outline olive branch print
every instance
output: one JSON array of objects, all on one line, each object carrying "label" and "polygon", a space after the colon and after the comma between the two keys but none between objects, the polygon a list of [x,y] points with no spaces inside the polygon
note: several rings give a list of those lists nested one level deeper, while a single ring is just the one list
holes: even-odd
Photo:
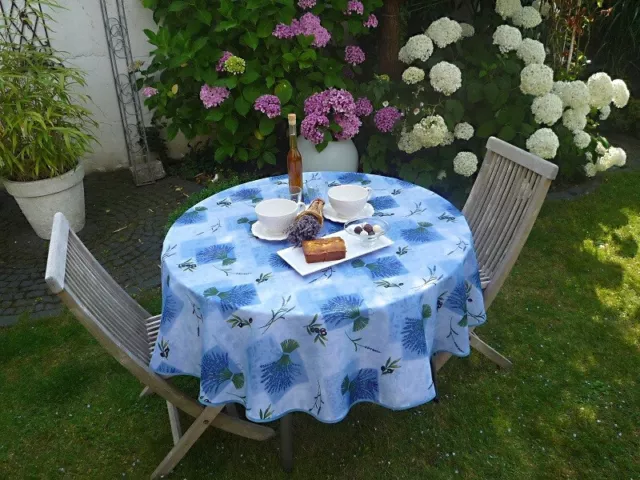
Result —
[{"label": "olive branch print", "polygon": [[322,346],[326,346],[326,342],[328,341],[327,335],[327,331],[321,323],[317,322],[318,314],[315,314],[312,320],[309,324],[304,327],[306,330],[308,335],[315,335],[314,343],[319,342]]},{"label": "olive branch print", "polygon": [[402,256],[408,253],[409,249],[408,245],[403,247],[398,247],[398,250],[396,251],[396,255],[401,256]]},{"label": "olive branch print", "polygon": [[179,264],[178,267],[179,268],[186,272],[193,272],[197,268],[197,264],[195,262],[194,263],[192,258],[189,258],[189,259]]},{"label": "olive branch print", "polygon": [[322,394],[319,380],[317,383],[318,388],[316,396],[314,398],[314,403],[312,407],[307,410],[311,413],[315,408],[316,412],[316,415],[319,415],[321,411],[323,403],[324,404],[325,403],[322,398]]},{"label": "olive branch print", "polygon": [[377,285],[377,286],[387,288],[385,289],[392,288],[400,288],[405,284],[403,283],[393,283],[386,280],[381,280],[373,282]]},{"label": "olive branch print", "polygon": [[382,375],[386,375],[391,374],[396,370],[402,367],[399,363],[401,360],[400,358],[392,361],[390,356],[384,365],[381,366]]},{"label": "olive branch print", "polygon": [[269,404],[269,406],[263,411],[261,408],[259,411],[259,417],[261,420],[265,420],[271,418],[273,412],[271,409],[271,404]]},{"label": "olive branch print", "polygon": [[423,277],[422,280],[423,283],[413,288],[413,290],[417,290],[425,288],[431,285],[434,285],[443,278],[443,275],[437,275],[437,266],[434,265],[433,267],[428,267],[430,275],[428,278]]},{"label": "olive branch print", "polygon": [[238,327],[238,328],[242,328],[246,326],[251,327],[253,320],[251,317],[247,319],[244,319],[240,317],[234,313],[231,317],[225,321],[230,324],[232,329],[233,328]]},{"label": "olive branch print", "polygon": [[295,309],[295,305],[290,307],[289,308],[289,304],[291,300],[291,296],[287,297],[289,298],[282,297],[282,302],[280,308],[277,310],[271,310],[272,315],[269,321],[264,325],[259,328],[263,329],[263,334],[267,332],[272,325],[277,321],[281,319],[285,319],[287,314]]},{"label": "olive branch print", "polygon": [[456,220],[456,218],[447,212],[443,212],[440,216],[436,217],[438,218],[438,220],[446,221],[448,223],[457,221]]},{"label": "olive branch print", "polygon": [[414,202],[414,209],[410,210],[410,213],[404,217],[410,217],[414,215],[423,213],[429,209],[426,207],[422,207],[422,202]]},{"label": "olive branch print", "polygon": [[459,240],[457,244],[456,243],[456,248],[449,252],[447,255],[448,256],[454,253],[458,250],[460,250],[463,252],[465,252],[468,246],[468,243],[459,238],[458,240]]},{"label": "olive branch print", "polygon": [[211,233],[215,233],[221,228],[221,224],[219,219],[215,219],[217,220],[217,223],[211,226]]},{"label": "olive branch print", "polygon": [[163,358],[167,359],[169,358],[170,348],[168,343],[163,337],[158,344],[158,345],[160,352],[160,356]]},{"label": "olive branch print", "polygon": [[191,297],[188,297],[190,302],[192,306],[192,315],[194,315],[197,321],[197,335],[199,338],[200,334],[200,326],[203,322],[203,316],[200,308],[196,303]]},{"label": "olive branch print", "polygon": [[177,248],[177,244],[173,244],[175,245],[169,245],[167,249],[163,255],[162,254],[161,260],[166,260],[164,259],[174,256],[177,252],[174,250]]},{"label": "olive branch print", "polygon": [[257,284],[261,284],[268,281],[270,278],[271,280],[272,273],[261,273],[259,277],[255,280]]},{"label": "olive branch print", "polygon": [[352,343],[354,347],[354,349],[357,353],[359,347],[377,353],[381,353],[380,351],[372,347],[359,343],[362,338],[363,337],[352,339],[346,331],[345,334],[347,337]]}]

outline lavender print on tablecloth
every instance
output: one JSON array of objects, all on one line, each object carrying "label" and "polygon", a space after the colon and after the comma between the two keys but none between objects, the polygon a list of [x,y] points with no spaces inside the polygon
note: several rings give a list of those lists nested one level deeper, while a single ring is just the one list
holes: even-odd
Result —
[{"label": "lavender print on tablecloth", "polygon": [[[305,196],[327,200],[327,190],[333,186],[348,184],[371,187],[373,212],[390,224],[386,236],[394,241],[394,245],[302,277],[277,254],[288,242],[266,242],[251,235],[251,225],[256,221],[255,206],[261,199],[280,198],[289,178],[283,175],[242,185],[209,197],[186,212],[168,232],[162,252],[163,316],[150,367],[164,376],[193,375],[200,378],[200,401],[207,406],[235,402],[244,404],[249,421],[270,422],[292,411],[304,412],[324,422],[341,421],[357,403],[372,402],[396,410],[429,402],[435,394],[428,358],[435,352],[444,351],[460,356],[469,354],[469,328],[486,322],[478,268],[471,233],[462,213],[440,196],[403,180],[353,172],[314,172],[303,175]],[[325,220],[320,235],[342,231],[344,225]]]}]

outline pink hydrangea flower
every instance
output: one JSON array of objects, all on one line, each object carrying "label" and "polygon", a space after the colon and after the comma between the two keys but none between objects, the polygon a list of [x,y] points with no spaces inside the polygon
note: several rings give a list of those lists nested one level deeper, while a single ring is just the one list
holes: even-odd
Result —
[{"label": "pink hydrangea flower", "polygon": [[298,2],[298,6],[303,9],[309,9],[313,8],[316,4],[316,0],[299,0]]},{"label": "pink hydrangea flower", "polygon": [[232,56],[233,56],[232,52],[226,51],[222,53],[222,55],[218,61],[216,68],[217,71],[220,72],[224,70],[224,65],[226,61],[227,60]]},{"label": "pink hydrangea flower", "polygon": [[335,139],[342,140],[351,138],[357,134],[361,125],[361,121],[356,114],[357,107],[352,95],[346,90],[330,89],[312,95],[305,100],[304,109],[306,116],[301,125],[301,131],[304,137],[316,145],[324,140],[324,134],[330,122],[329,118],[333,113],[333,120],[343,129],[335,135]]},{"label": "pink hydrangea flower", "polygon": [[378,24],[378,20],[376,16],[374,14],[370,14],[368,18],[362,25],[368,28],[377,28]]},{"label": "pink hydrangea flower", "polygon": [[356,107],[355,110],[355,114],[360,117],[365,117],[370,115],[373,111],[373,106],[369,99],[365,97],[360,97],[355,103]]},{"label": "pink hydrangea flower", "polygon": [[298,35],[310,35],[314,36],[314,41],[311,46],[321,48],[327,45],[331,39],[331,35],[329,31],[321,25],[319,17],[310,12],[308,12],[301,17],[300,20],[294,19],[290,25],[278,24],[273,31],[272,35],[280,39],[285,38],[292,38]]},{"label": "pink hydrangea flower", "polygon": [[254,106],[255,110],[259,111],[267,115],[268,118],[274,118],[280,115],[281,111],[281,105],[280,101],[278,97],[274,95],[262,95],[256,99]]},{"label": "pink hydrangea flower", "polygon": [[361,1],[355,0],[351,0],[348,2],[346,14],[351,15],[352,13],[356,13],[362,15],[364,12],[364,6]]},{"label": "pink hydrangea flower", "polygon": [[364,62],[366,58],[365,53],[359,46],[350,45],[345,48],[345,61],[350,64],[354,66],[360,64]]},{"label": "pink hydrangea flower", "polygon": [[312,114],[305,117],[305,118],[301,123],[301,133],[306,139],[315,144],[320,144],[324,139],[324,133],[319,127],[328,127],[330,123],[329,118],[324,115]]},{"label": "pink hydrangea flower", "polygon": [[384,132],[391,132],[398,121],[402,116],[401,112],[397,108],[393,107],[385,107],[378,111],[374,117],[374,121],[379,131]]},{"label": "pink hydrangea flower", "polygon": [[206,84],[201,87],[200,98],[205,108],[209,109],[213,107],[216,107],[223,103],[230,95],[230,91],[225,87],[212,87]]},{"label": "pink hydrangea flower", "polygon": [[353,137],[357,134],[362,123],[360,119],[354,114],[336,114],[334,118],[335,122],[341,127],[342,127],[342,131],[335,133],[335,138],[338,140],[345,140],[349,139]]},{"label": "pink hydrangea flower", "polygon": [[142,93],[145,97],[149,98],[156,95],[158,92],[159,91],[155,88],[147,86],[148,87],[143,88]]}]

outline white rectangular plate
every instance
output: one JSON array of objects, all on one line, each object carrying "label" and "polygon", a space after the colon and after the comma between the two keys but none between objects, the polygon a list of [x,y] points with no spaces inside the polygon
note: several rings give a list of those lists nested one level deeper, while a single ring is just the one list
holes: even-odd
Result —
[{"label": "white rectangular plate", "polygon": [[295,269],[300,275],[305,276],[323,270],[327,268],[381,249],[392,245],[394,242],[384,235],[378,238],[378,241],[368,245],[364,242],[343,230],[341,231],[321,238],[338,237],[342,237],[346,244],[346,257],[343,259],[332,261],[313,263],[306,263],[302,247],[292,247],[281,250],[277,252],[279,256]]}]

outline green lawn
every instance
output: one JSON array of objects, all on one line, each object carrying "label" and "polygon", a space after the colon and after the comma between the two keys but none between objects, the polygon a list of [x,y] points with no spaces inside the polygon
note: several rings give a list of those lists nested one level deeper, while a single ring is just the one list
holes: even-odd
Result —
[{"label": "green lawn", "polygon": [[[441,402],[398,413],[365,404],[355,407],[343,423],[327,426],[299,413],[296,418],[296,468],[290,478],[383,479],[640,479],[640,256],[640,173],[613,173],[596,193],[572,202],[548,202],[515,269],[489,313],[488,323],[477,332],[514,361],[514,369],[506,375],[475,353],[469,359],[452,359],[439,375]],[[172,445],[164,402],[158,397],[137,398],[141,385],[103,351],[69,314],[37,322],[24,319],[17,326],[0,331],[0,478],[147,478]],[[277,453],[277,439],[261,444],[215,431],[209,431],[178,467],[171,478],[274,479],[287,478],[280,468]],[[142,302],[158,311],[158,292],[150,292]]]}]

